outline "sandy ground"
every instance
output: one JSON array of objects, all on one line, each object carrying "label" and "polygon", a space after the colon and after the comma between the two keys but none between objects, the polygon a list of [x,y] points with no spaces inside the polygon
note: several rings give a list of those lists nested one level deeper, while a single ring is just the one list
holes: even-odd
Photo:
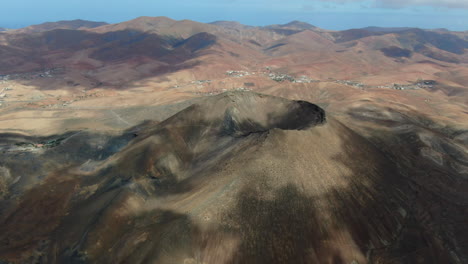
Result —
[{"label": "sandy ground", "polygon": [[[0,84],[3,96],[0,100],[0,132],[17,132],[40,135],[58,134],[68,130],[119,130],[127,128],[149,119],[160,121],[179,110],[178,103],[192,99],[220,93],[225,91],[245,89],[292,99],[308,100],[325,107],[330,111],[340,114],[346,113],[348,108],[364,102],[371,102],[378,105],[399,108],[420,113],[444,123],[466,128],[468,118],[466,100],[464,96],[451,96],[442,90],[429,91],[425,89],[409,90],[395,90],[390,88],[392,78],[388,79],[388,87],[377,86],[369,76],[369,85],[362,87],[344,84],[337,81],[324,80],[310,83],[275,82],[268,77],[267,72],[253,71],[248,75],[239,77],[225,76],[208,80],[193,80],[185,70],[177,74],[172,74],[165,82],[158,78],[150,78],[133,83],[126,89],[108,87],[89,89],[79,87],[65,87],[49,90],[16,80],[4,81]],[[467,88],[461,87],[462,95],[466,95]],[[375,76],[374,78],[387,78]]]}]

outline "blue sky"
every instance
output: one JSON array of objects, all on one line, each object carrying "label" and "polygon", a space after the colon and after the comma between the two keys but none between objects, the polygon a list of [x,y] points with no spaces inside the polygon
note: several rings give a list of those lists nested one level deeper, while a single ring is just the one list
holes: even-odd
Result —
[{"label": "blue sky", "polygon": [[322,0],[204,0],[108,0],[17,0],[13,1],[3,0],[1,6],[3,12],[0,18],[0,27],[15,28],[51,21],[78,19],[82,19],[112,23],[125,21],[141,16],[166,16],[176,19],[189,19],[204,22],[210,22],[218,20],[232,20],[251,25],[261,25],[287,23],[293,20],[304,21],[323,28],[336,30],[372,26],[399,27],[446,28],[453,30],[468,30],[468,0]]}]

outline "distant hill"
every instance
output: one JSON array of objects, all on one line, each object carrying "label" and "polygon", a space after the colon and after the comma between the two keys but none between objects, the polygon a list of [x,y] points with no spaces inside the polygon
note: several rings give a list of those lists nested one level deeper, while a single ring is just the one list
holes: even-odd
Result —
[{"label": "distant hill", "polygon": [[376,36],[386,34],[385,32],[371,31],[364,29],[350,29],[348,30],[338,31],[333,33],[332,35],[334,36],[336,42],[338,42],[338,43],[351,41],[372,36]]},{"label": "distant hill", "polygon": [[407,27],[382,27],[368,26],[370,27],[361,28],[364,30],[374,32],[397,32],[411,29],[413,28]]},{"label": "distant hill", "polygon": [[289,28],[303,30],[310,30],[317,29],[317,27],[312,25],[308,23],[295,20],[295,21],[290,22],[286,24],[280,25],[278,26],[284,28]]},{"label": "distant hill", "polygon": [[[54,53],[54,59],[49,61],[52,65],[74,67],[96,68],[89,63],[87,58],[110,63],[124,63],[144,57],[143,63],[159,62],[157,64],[164,64],[164,71],[168,71],[176,64],[195,58],[200,50],[207,49],[217,42],[217,38],[211,34],[202,32],[186,39],[182,38],[178,39],[129,29],[102,33],[79,30],[63,29],[50,30],[36,35],[10,35],[9,41],[15,44],[0,47],[0,52],[5,60],[0,67],[0,72],[4,73],[15,72],[25,72],[46,67],[44,58]],[[74,54],[81,54],[89,49],[89,54],[81,60],[69,62],[66,60]],[[151,71],[151,74],[157,74],[159,66]]]},{"label": "distant hill", "polygon": [[150,33],[178,38],[187,38],[195,34],[203,32],[207,32],[212,33],[217,27],[213,25],[198,22],[189,20],[182,20],[178,21],[164,16],[154,17],[143,16],[131,20],[119,23],[107,25],[91,30],[98,33],[127,30],[134,30],[142,32]]},{"label": "distant hill", "polygon": [[[398,42],[398,47],[392,46],[392,50],[399,49],[405,49],[405,55],[412,51],[420,53],[428,57],[442,61],[451,62],[458,62],[461,60],[455,55],[461,55],[465,53],[465,49],[468,49],[468,41],[461,35],[448,31],[438,31],[426,30],[415,28],[386,28],[371,27],[363,29],[353,29],[335,32],[332,33],[336,43],[343,43],[375,37],[379,36],[390,39],[395,37]],[[379,47],[379,49],[384,49],[388,47]],[[385,54],[389,54],[387,51]]]},{"label": "distant hill", "polygon": [[283,29],[302,30],[312,30],[318,28],[308,23],[295,20],[296,21],[292,21],[286,24],[277,24],[273,25],[265,26],[265,28],[274,29],[282,28]]},{"label": "distant hill", "polygon": [[235,29],[251,29],[255,27],[251,26],[244,25],[238,22],[234,21],[216,21],[209,23],[210,24],[226,28]]},{"label": "distant hill", "polygon": [[268,30],[269,30],[279,34],[286,35],[291,35],[306,30],[312,30],[314,31],[318,29],[318,28],[312,25],[305,22],[297,21],[293,21],[286,24],[279,24],[269,25],[262,28]]},{"label": "distant hill", "polygon": [[27,27],[15,30],[13,31],[20,33],[32,33],[43,32],[52,30],[57,29],[72,29],[89,28],[93,28],[105,25],[108,23],[102,22],[87,21],[85,20],[78,19],[76,20],[63,21],[53,22],[48,22],[36,25],[32,25]]}]

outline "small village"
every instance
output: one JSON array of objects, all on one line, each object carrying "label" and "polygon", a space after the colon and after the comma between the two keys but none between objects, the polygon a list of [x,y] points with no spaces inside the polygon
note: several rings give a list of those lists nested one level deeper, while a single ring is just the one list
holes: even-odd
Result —
[{"label": "small village", "polygon": [[[307,76],[303,75],[296,77],[290,74],[274,72],[271,67],[267,67],[262,71],[258,71],[230,70],[226,71],[225,75],[235,78],[240,78],[252,76],[262,76],[279,83],[285,82],[294,83],[303,83],[303,84],[319,82],[332,82],[349,86],[361,89],[368,88],[378,88],[400,90],[431,89],[438,83],[433,80],[425,80],[419,79],[411,84],[400,84],[394,83],[390,85],[371,86],[352,80],[338,80],[330,79],[325,81],[313,79]],[[54,68],[35,72],[12,74],[0,75],[0,82],[4,87],[0,89],[0,107],[5,106],[6,99],[9,91],[13,90],[12,86],[9,84],[11,80],[31,80],[41,78],[52,78],[59,74],[63,73],[64,68]],[[191,81],[185,84],[178,84],[169,88],[173,89],[194,85],[198,90],[191,93],[198,95],[208,96],[222,93],[228,91],[251,91],[256,86],[255,82],[250,81],[245,83],[241,86],[233,88],[219,88],[221,89],[207,88],[209,84],[213,83],[213,80],[206,79],[204,80],[197,80]],[[59,100],[58,104],[43,104],[31,101],[28,105],[45,108],[65,107],[72,103],[86,98],[96,96],[93,94],[87,94],[79,98],[75,98],[71,100]],[[208,89],[201,90],[203,87]]]},{"label": "small village", "polygon": [[365,88],[363,87],[367,86],[362,83],[348,80],[335,80],[335,83],[343,84],[345,85],[352,86],[358,88]]},{"label": "small village", "polygon": [[231,77],[242,77],[246,76],[251,75],[250,73],[245,71],[241,71],[229,70],[230,71],[226,71],[226,75],[230,76]]},{"label": "small village", "polygon": [[[412,90],[424,88],[432,88],[436,85],[436,81],[432,80],[418,80],[412,84],[399,84],[395,83],[388,85],[371,86],[357,81],[349,80],[340,80],[330,79],[325,81],[313,79],[303,75],[297,77],[287,74],[274,72],[271,67],[265,67],[266,71],[256,72],[257,71],[251,72],[239,70],[230,70],[225,72],[226,75],[230,77],[239,78],[256,75],[259,76],[264,76],[276,82],[304,83],[325,82],[332,82],[357,88],[361,89],[368,88],[379,88],[399,90]],[[250,91],[252,87],[256,87],[254,82],[246,82],[243,87],[240,87],[228,89],[211,89],[209,92],[205,91],[199,91],[193,93],[207,96],[221,93],[227,91]],[[212,80],[196,80],[189,83],[198,86],[198,88],[203,88],[205,84],[212,83]],[[187,85],[176,85],[170,88],[179,88]]]},{"label": "small village", "polygon": [[47,69],[40,71],[38,71],[23,73],[8,74],[0,75],[0,81],[17,80],[31,80],[41,78],[52,78],[59,74],[63,74],[65,70],[64,68],[50,68],[52,69]]},{"label": "small village", "polygon": [[[5,97],[6,99],[8,95],[7,92],[12,90],[14,89],[10,86],[6,86],[8,87],[4,87],[0,92],[0,108],[4,103]],[[6,81],[2,81],[3,85],[5,82]]]},{"label": "small village", "polygon": [[392,88],[396,90],[407,90],[426,89],[431,89],[435,87],[436,84],[437,86],[437,82],[433,80],[417,80],[415,83],[411,84],[394,84],[390,87],[386,86],[382,88]]}]

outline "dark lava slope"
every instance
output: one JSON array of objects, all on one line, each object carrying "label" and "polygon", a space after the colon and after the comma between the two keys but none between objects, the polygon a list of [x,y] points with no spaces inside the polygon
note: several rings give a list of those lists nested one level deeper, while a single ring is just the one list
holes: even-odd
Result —
[{"label": "dark lava slope", "polygon": [[[456,197],[451,200],[432,196],[411,180],[412,168],[400,162],[385,145],[379,146],[358,134],[332,117],[327,117],[320,107],[304,101],[294,101],[248,92],[235,92],[206,98],[158,124],[149,122],[133,128],[118,136],[73,133],[51,138],[30,138],[17,135],[2,135],[1,145],[3,158],[0,162],[2,200],[0,204],[0,261],[17,263],[421,263],[462,263],[466,260],[465,241],[447,238],[441,234],[450,224],[445,218],[458,217],[459,224],[466,219],[466,207],[457,204]],[[443,216],[433,215],[431,202],[450,209]]]}]

